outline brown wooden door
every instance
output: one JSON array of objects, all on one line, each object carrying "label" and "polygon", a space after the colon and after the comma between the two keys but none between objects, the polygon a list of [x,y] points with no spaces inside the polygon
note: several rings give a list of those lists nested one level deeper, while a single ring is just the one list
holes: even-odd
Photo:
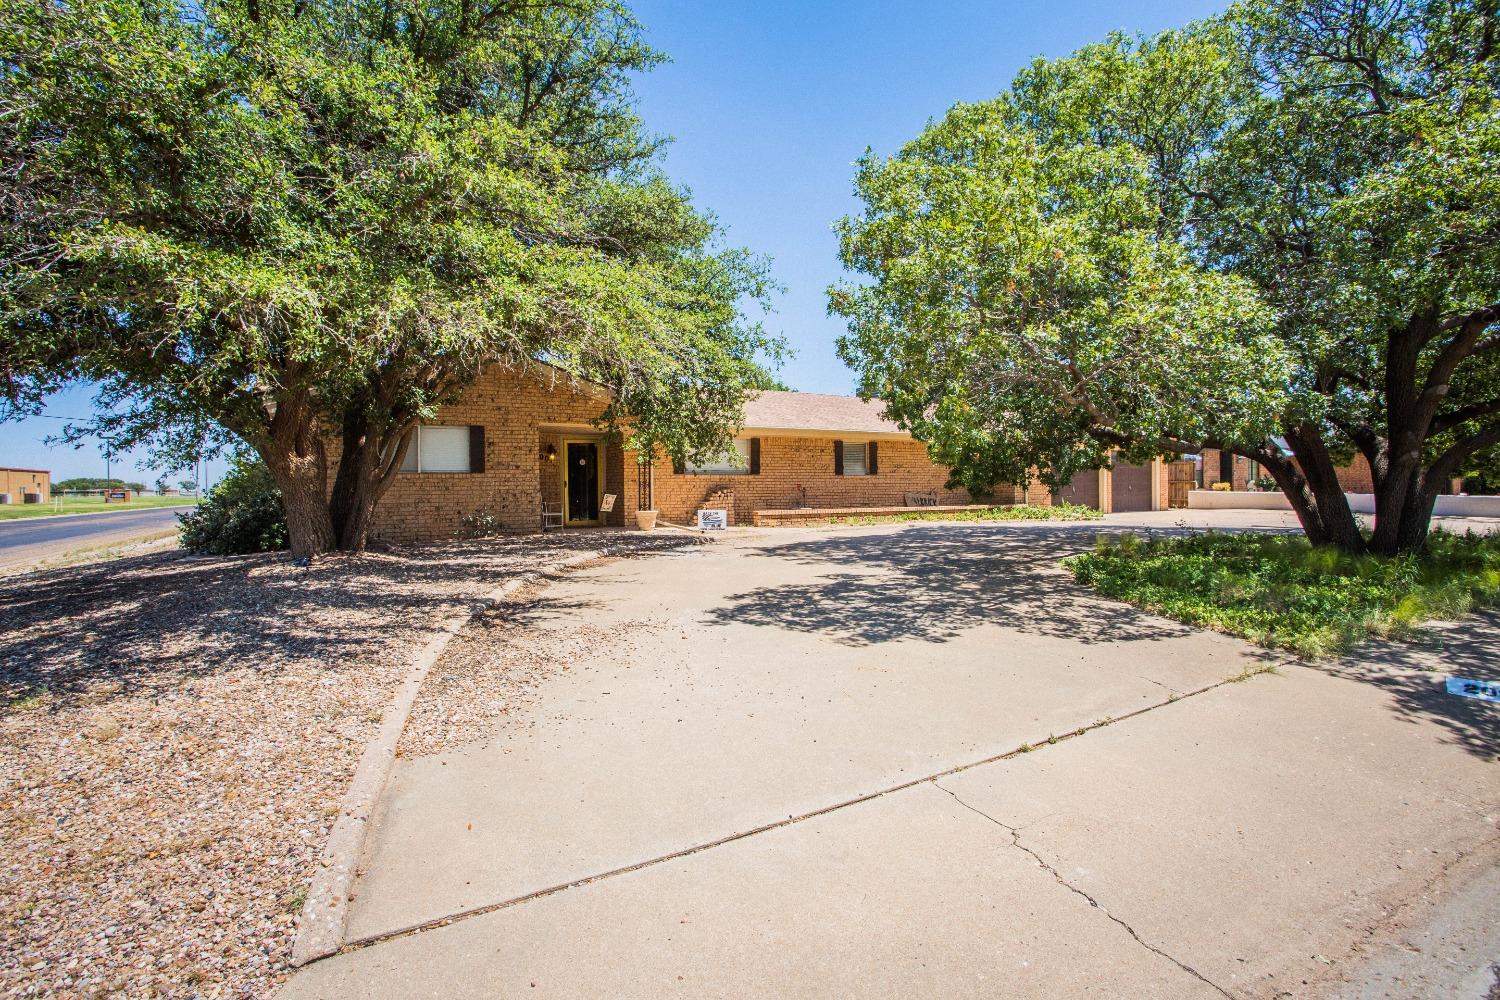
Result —
[{"label": "brown wooden door", "polygon": [[1182,460],[1168,463],[1168,508],[1173,509],[1187,508],[1188,504],[1188,493],[1197,486],[1197,463],[1191,460]]}]

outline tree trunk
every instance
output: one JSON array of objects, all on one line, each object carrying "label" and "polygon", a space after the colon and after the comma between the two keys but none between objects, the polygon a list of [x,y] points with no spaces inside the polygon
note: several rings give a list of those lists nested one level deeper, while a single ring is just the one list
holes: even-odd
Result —
[{"label": "tree trunk", "polygon": [[[403,459],[410,437],[410,428],[376,429],[365,414],[351,412],[345,419],[342,436],[342,449],[330,503],[332,522],[341,550],[362,551],[368,543],[375,507],[388,488]],[[387,442],[396,441],[393,453]]]},{"label": "tree trunk", "polygon": [[1425,546],[1429,534],[1432,515],[1438,493],[1437,485],[1433,484],[1408,494],[1406,505],[1401,512],[1401,517],[1395,540],[1394,554],[1407,554],[1420,552]]},{"label": "tree trunk", "polygon": [[1291,502],[1311,543],[1315,545],[1334,545],[1346,553],[1361,554],[1367,550],[1366,543],[1337,477],[1336,469],[1317,429],[1306,424],[1285,430],[1284,436],[1296,459],[1295,463],[1280,455],[1253,456],[1269,469]]},{"label": "tree trunk", "polygon": [[326,463],[320,441],[311,450],[290,447],[288,442],[273,439],[260,449],[273,479],[281,491],[283,508],[288,528],[289,548],[294,559],[305,560],[334,548],[336,539],[326,497]]},{"label": "tree trunk", "polygon": [[282,504],[288,527],[289,547],[294,560],[306,560],[334,548],[336,540],[327,500],[327,466],[324,439],[315,419],[310,395],[305,391],[293,391],[280,398],[268,423],[246,437],[257,449],[282,495]]}]

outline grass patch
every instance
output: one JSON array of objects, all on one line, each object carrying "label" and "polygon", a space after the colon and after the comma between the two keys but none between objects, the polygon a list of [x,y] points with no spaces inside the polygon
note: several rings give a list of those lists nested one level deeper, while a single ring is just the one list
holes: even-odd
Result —
[{"label": "grass patch", "polygon": [[1448,534],[1434,530],[1424,555],[1402,557],[1348,556],[1330,547],[1313,548],[1302,537],[1212,533],[1181,538],[1145,540],[1128,534],[1112,539],[1101,537],[1095,551],[1070,558],[1065,563],[1079,581],[1106,595],[1186,623],[1240,636],[1268,648],[1285,649],[1310,659],[1341,653],[1372,637],[1407,637],[1425,621],[1458,619],[1475,609],[1500,604],[1500,535]]},{"label": "grass patch", "polygon": [[900,513],[830,518],[829,523],[839,525],[866,525],[882,523],[899,523],[915,521],[981,522],[1004,521],[1080,521],[1101,519],[1104,515],[1099,511],[1083,505],[1061,504],[1049,507],[1023,504],[953,512],[925,512],[919,509]]}]

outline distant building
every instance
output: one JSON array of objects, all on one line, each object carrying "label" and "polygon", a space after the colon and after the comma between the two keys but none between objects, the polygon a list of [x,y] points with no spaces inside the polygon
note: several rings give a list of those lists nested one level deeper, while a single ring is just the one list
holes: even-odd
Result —
[{"label": "distant building", "polygon": [[51,492],[50,471],[46,470],[0,467],[0,502],[11,503],[46,503],[50,497]]}]

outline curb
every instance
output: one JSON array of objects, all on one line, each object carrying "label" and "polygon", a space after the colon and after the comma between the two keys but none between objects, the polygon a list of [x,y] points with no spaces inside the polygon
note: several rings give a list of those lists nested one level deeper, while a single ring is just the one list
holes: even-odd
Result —
[{"label": "curb", "polygon": [[331,830],[299,916],[289,965],[296,968],[338,952],[344,942],[350,899],[358,860],[362,853],[371,815],[385,788],[395,760],[397,746],[422,683],[452,639],[474,621],[517,590],[547,576],[598,560],[631,552],[652,553],[704,543],[684,538],[639,550],[622,550],[609,545],[576,554],[555,564],[521,574],[478,598],[468,610],[451,616],[432,633],[382,714],[382,725],[361,755],[353,778],[339,805],[339,816]]}]

